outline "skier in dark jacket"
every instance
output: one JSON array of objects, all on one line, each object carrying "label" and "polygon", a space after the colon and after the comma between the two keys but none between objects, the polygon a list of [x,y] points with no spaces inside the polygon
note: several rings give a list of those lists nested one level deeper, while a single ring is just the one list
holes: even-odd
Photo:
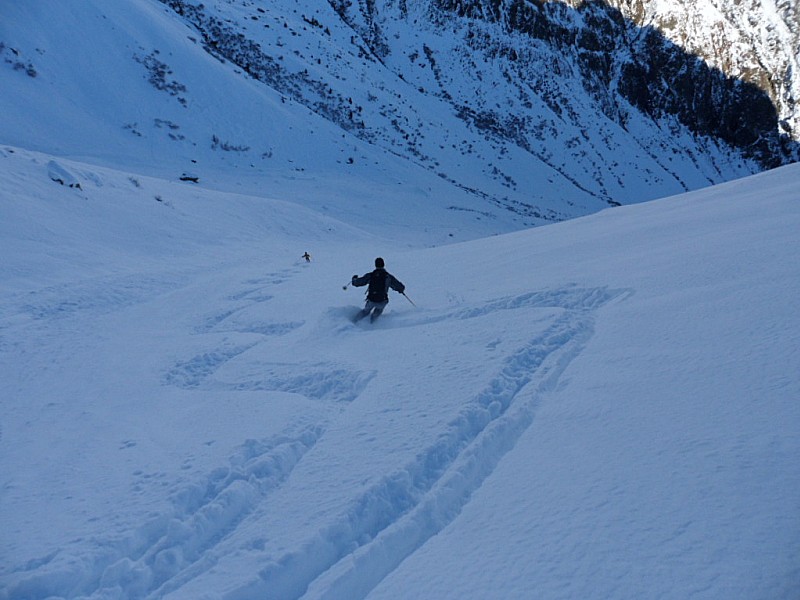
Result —
[{"label": "skier in dark jacket", "polygon": [[388,292],[390,288],[399,293],[403,293],[405,289],[404,285],[386,270],[384,260],[378,256],[375,260],[375,269],[361,276],[353,275],[351,284],[356,287],[368,285],[367,298],[365,306],[356,316],[354,320],[358,321],[371,313],[370,318],[371,322],[378,318],[388,303]]}]

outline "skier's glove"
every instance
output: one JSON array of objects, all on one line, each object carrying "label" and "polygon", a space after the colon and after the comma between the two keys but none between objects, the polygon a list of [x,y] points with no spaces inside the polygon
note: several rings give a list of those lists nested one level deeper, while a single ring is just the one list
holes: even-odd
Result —
[{"label": "skier's glove", "polygon": [[357,273],[356,275],[353,275],[352,278],[351,282],[355,282],[355,281],[358,277]]}]

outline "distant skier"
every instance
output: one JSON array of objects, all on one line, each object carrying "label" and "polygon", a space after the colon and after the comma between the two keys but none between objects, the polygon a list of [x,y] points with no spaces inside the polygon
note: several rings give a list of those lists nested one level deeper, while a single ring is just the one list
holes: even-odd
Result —
[{"label": "distant skier", "polygon": [[371,313],[370,321],[374,322],[382,313],[389,301],[388,292],[390,288],[401,294],[405,291],[405,286],[385,269],[385,264],[383,258],[379,257],[375,259],[375,269],[361,276],[353,275],[351,283],[356,287],[368,285],[367,297],[365,307],[356,316],[354,321],[358,321]]},{"label": "distant skier", "polygon": [[306,250],[302,256],[302,258],[304,258],[306,262],[310,262],[311,260],[311,256]]}]

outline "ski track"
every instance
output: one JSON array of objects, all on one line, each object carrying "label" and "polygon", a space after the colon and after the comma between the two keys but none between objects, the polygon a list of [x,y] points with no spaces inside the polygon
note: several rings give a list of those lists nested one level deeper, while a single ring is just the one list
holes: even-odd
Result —
[{"label": "ski track", "polygon": [[231,457],[230,464],[211,473],[205,480],[186,487],[173,495],[171,513],[155,516],[128,539],[99,543],[95,555],[66,560],[66,564],[55,564],[61,553],[57,551],[20,569],[32,573],[6,591],[9,599],[64,598],[103,598],[107,597],[132,598],[158,597],[201,573],[215,563],[212,549],[245,518],[261,500],[282,484],[305,453],[313,447],[322,433],[322,429],[310,427],[292,437],[281,436],[265,441],[249,440]]},{"label": "ski track", "polygon": [[[363,597],[406,558],[455,518],[474,492],[491,473],[504,454],[509,451],[531,423],[538,397],[556,385],[559,376],[592,335],[595,310],[629,292],[622,290],[568,288],[550,292],[534,292],[492,301],[482,305],[393,320],[388,327],[418,326],[442,321],[478,318],[500,310],[542,307],[557,307],[565,310],[548,328],[507,358],[502,369],[465,407],[448,425],[434,445],[422,451],[412,463],[393,473],[353,500],[348,511],[297,550],[276,558],[251,581],[224,596],[226,600],[247,600],[253,598],[306,598],[351,599]],[[531,390],[527,384],[537,381]]]},{"label": "ski track", "polygon": [[285,335],[303,326],[306,322],[298,321],[270,323],[249,320],[242,314],[255,305],[268,301],[274,297],[265,291],[264,285],[279,285],[286,281],[292,272],[284,270],[259,279],[251,279],[244,282],[248,287],[227,297],[234,307],[204,317],[201,324],[194,328],[195,334],[226,333],[251,334],[263,338],[245,343],[236,343],[229,340],[214,343],[214,347],[185,361],[179,361],[165,374],[164,382],[185,389],[202,389],[212,391],[274,391],[296,393],[312,399],[327,402],[350,402],[357,397],[375,375],[375,371],[361,371],[348,369],[333,363],[259,363],[252,373],[239,374],[234,382],[224,382],[215,378],[216,371],[269,338]]},{"label": "ski track", "polygon": [[64,318],[89,311],[93,314],[105,314],[149,300],[157,295],[169,292],[182,286],[189,280],[187,274],[165,273],[160,276],[148,276],[136,275],[101,277],[68,284],[51,286],[23,294],[17,294],[11,298],[12,304],[3,308],[3,317],[24,314],[37,321]]},{"label": "ski track", "polygon": [[[531,423],[539,397],[556,385],[559,376],[592,336],[595,310],[631,292],[624,290],[568,288],[553,291],[533,292],[472,306],[396,318],[383,324],[389,327],[414,327],[442,321],[479,318],[499,310],[539,307],[564,309],[551,325],[506,358],[499,372],[462,409],[431,446],[421,451],[411,463],[388,475],[352,501],[349,510],[297,550],[277,558],[241,586],[225,595],[225,600],[249,600],[253,598],[363,598],[402,561],[453,520]],[[68,597],[105,598],[109,592],[120,598],[161,598],[208,570],[221,559],[214,550],[261,502],[286,481],[293,470],[324,433],[324,425],[313,425],[293,435],[245,442],[228,462],[204,480],[174,493],[170,514],[156,515],[128,539],[99,544],[96,556],[67,558],[57,551],[16,571],[24,574],[8,592],[8,598]],[[252,380],[228,384],[215,381],[213,375],[220,367],[260,342],[218,348],[175,365],[165,376],[165,383],[189,389],[270,390],[294,391],[320,400],[351,401],[358,396],[375,373],[348,372],[319,364],[311,375],[291,376],[298,365],[272,366],[272,371]],[[263,302],[271,297],[259,285],[229,296],[231,302]],[[196,332],[215,332],[243,306],[206,318]],[[281,283],[278,275],[268,282]]]},{"label": "ski track", "polygon": [[[249,440],[231,457],[229,466],[217,469],[203,481],[183,488],[171,496],[172,510],[167,514],[156,515],[125,540],[99,540],[93,556],[69,557],[66,550],[58,550],[15,569],[20,577],[6,589],[0,589],[0,599],[89,598],[142,598],[173,589],[211,566],[215,560],[211,551],[265,497],[288,477],[297,463],[319,438],[323,428],[314,426],[291,436],[286,435],[263,441]],[[53,286],[18,296],[2,310],[3,321],[23,315],[35,322],[49,323],[84,314],[107,314],[141,303],[178,288],[189,278],[176,277],[127,276],[98,278],[69,285]],[[260,335],[282,335],[303,324],[291,323],[225,328],[225,320],[251,306],[274,297],[264,292],[264,285],[281,285],[296,271],[287,269],[260,279],[251,279],[244,282],[249,287],[228,297],[229,301],[240,303],[236,308],[207,317],[194,330],[196,334],[227,332],[256,333]],[[222,347],[177,364],[165,377],[166,383],[189,389],[199,388],[222,365],[254,346],[255,343]]]}]

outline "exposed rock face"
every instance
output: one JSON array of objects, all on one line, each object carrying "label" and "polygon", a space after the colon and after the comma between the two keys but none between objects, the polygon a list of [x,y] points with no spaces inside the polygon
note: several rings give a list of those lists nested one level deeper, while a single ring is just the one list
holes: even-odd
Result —
[{"label": "exposed rock face", "polygon": [[[720,139],[770,168],[798,158],[797,149],[789,142],[798,140],[798,116],[795,102],[800,90],[797,65],[800,58],[800,29],[796,2],[709,0],[667,2],[631,0],[545,2],[530,0],[435,0],[434,5],[442,12],[495,24],[502,33],[519,33],[544,42],[553,50],[573,54],[588,93],[592,94],[605,114],[624,124],[624,116],[616,108],[615,96],[620,96],[654,120],[673,115],[693,132]],[[502,34],[493,37],[502,46]]]},{"label": "exposed rock face", "polygon": [[[653,59],[653,66],[658,69],[665,65],[667,74],[676,77],[667,81],[679,81],[676,96],[684,98],[683,106],[705,106],[704,128],[713,131],[716,122],[720,125],[719,137],[751,148],[767,164],[779,164],[782,156],[798,157],[785,146],[781,148],[762,133],[777,127],[783,142],[800,139],[800,115],[797,111],[796,101],[800,95],[800,4],[792,0],[704,0],[668,2],[644,2],[640,0],[610,0],[610,4],[622,11],[638,28],[650,27],[686,53],[694,55],[711,68],[723,73],[726,80],[721,89],[712,86],[707,95],[694,84],[689,70],[677,70],[663,44]],[[720,117],[715,121],[713,114],[715,106],[720,106]],[[759,93],[764,92],[769,100],[769,105]]]},{"label": "exposed rock face", "polygon": [[767,93],[777,110],[782,130],[798,138],[800,118],[795,103],[800,93],[800,75],[798,68],[800,57],[800,4],[792,0],[709,0],[645,3],[610,0],[610,4],[615,5],[641,27],[650,26],[655,28],[684,51],[695,54],[712,67],[719,69],[727,76],[753,85]]}]

